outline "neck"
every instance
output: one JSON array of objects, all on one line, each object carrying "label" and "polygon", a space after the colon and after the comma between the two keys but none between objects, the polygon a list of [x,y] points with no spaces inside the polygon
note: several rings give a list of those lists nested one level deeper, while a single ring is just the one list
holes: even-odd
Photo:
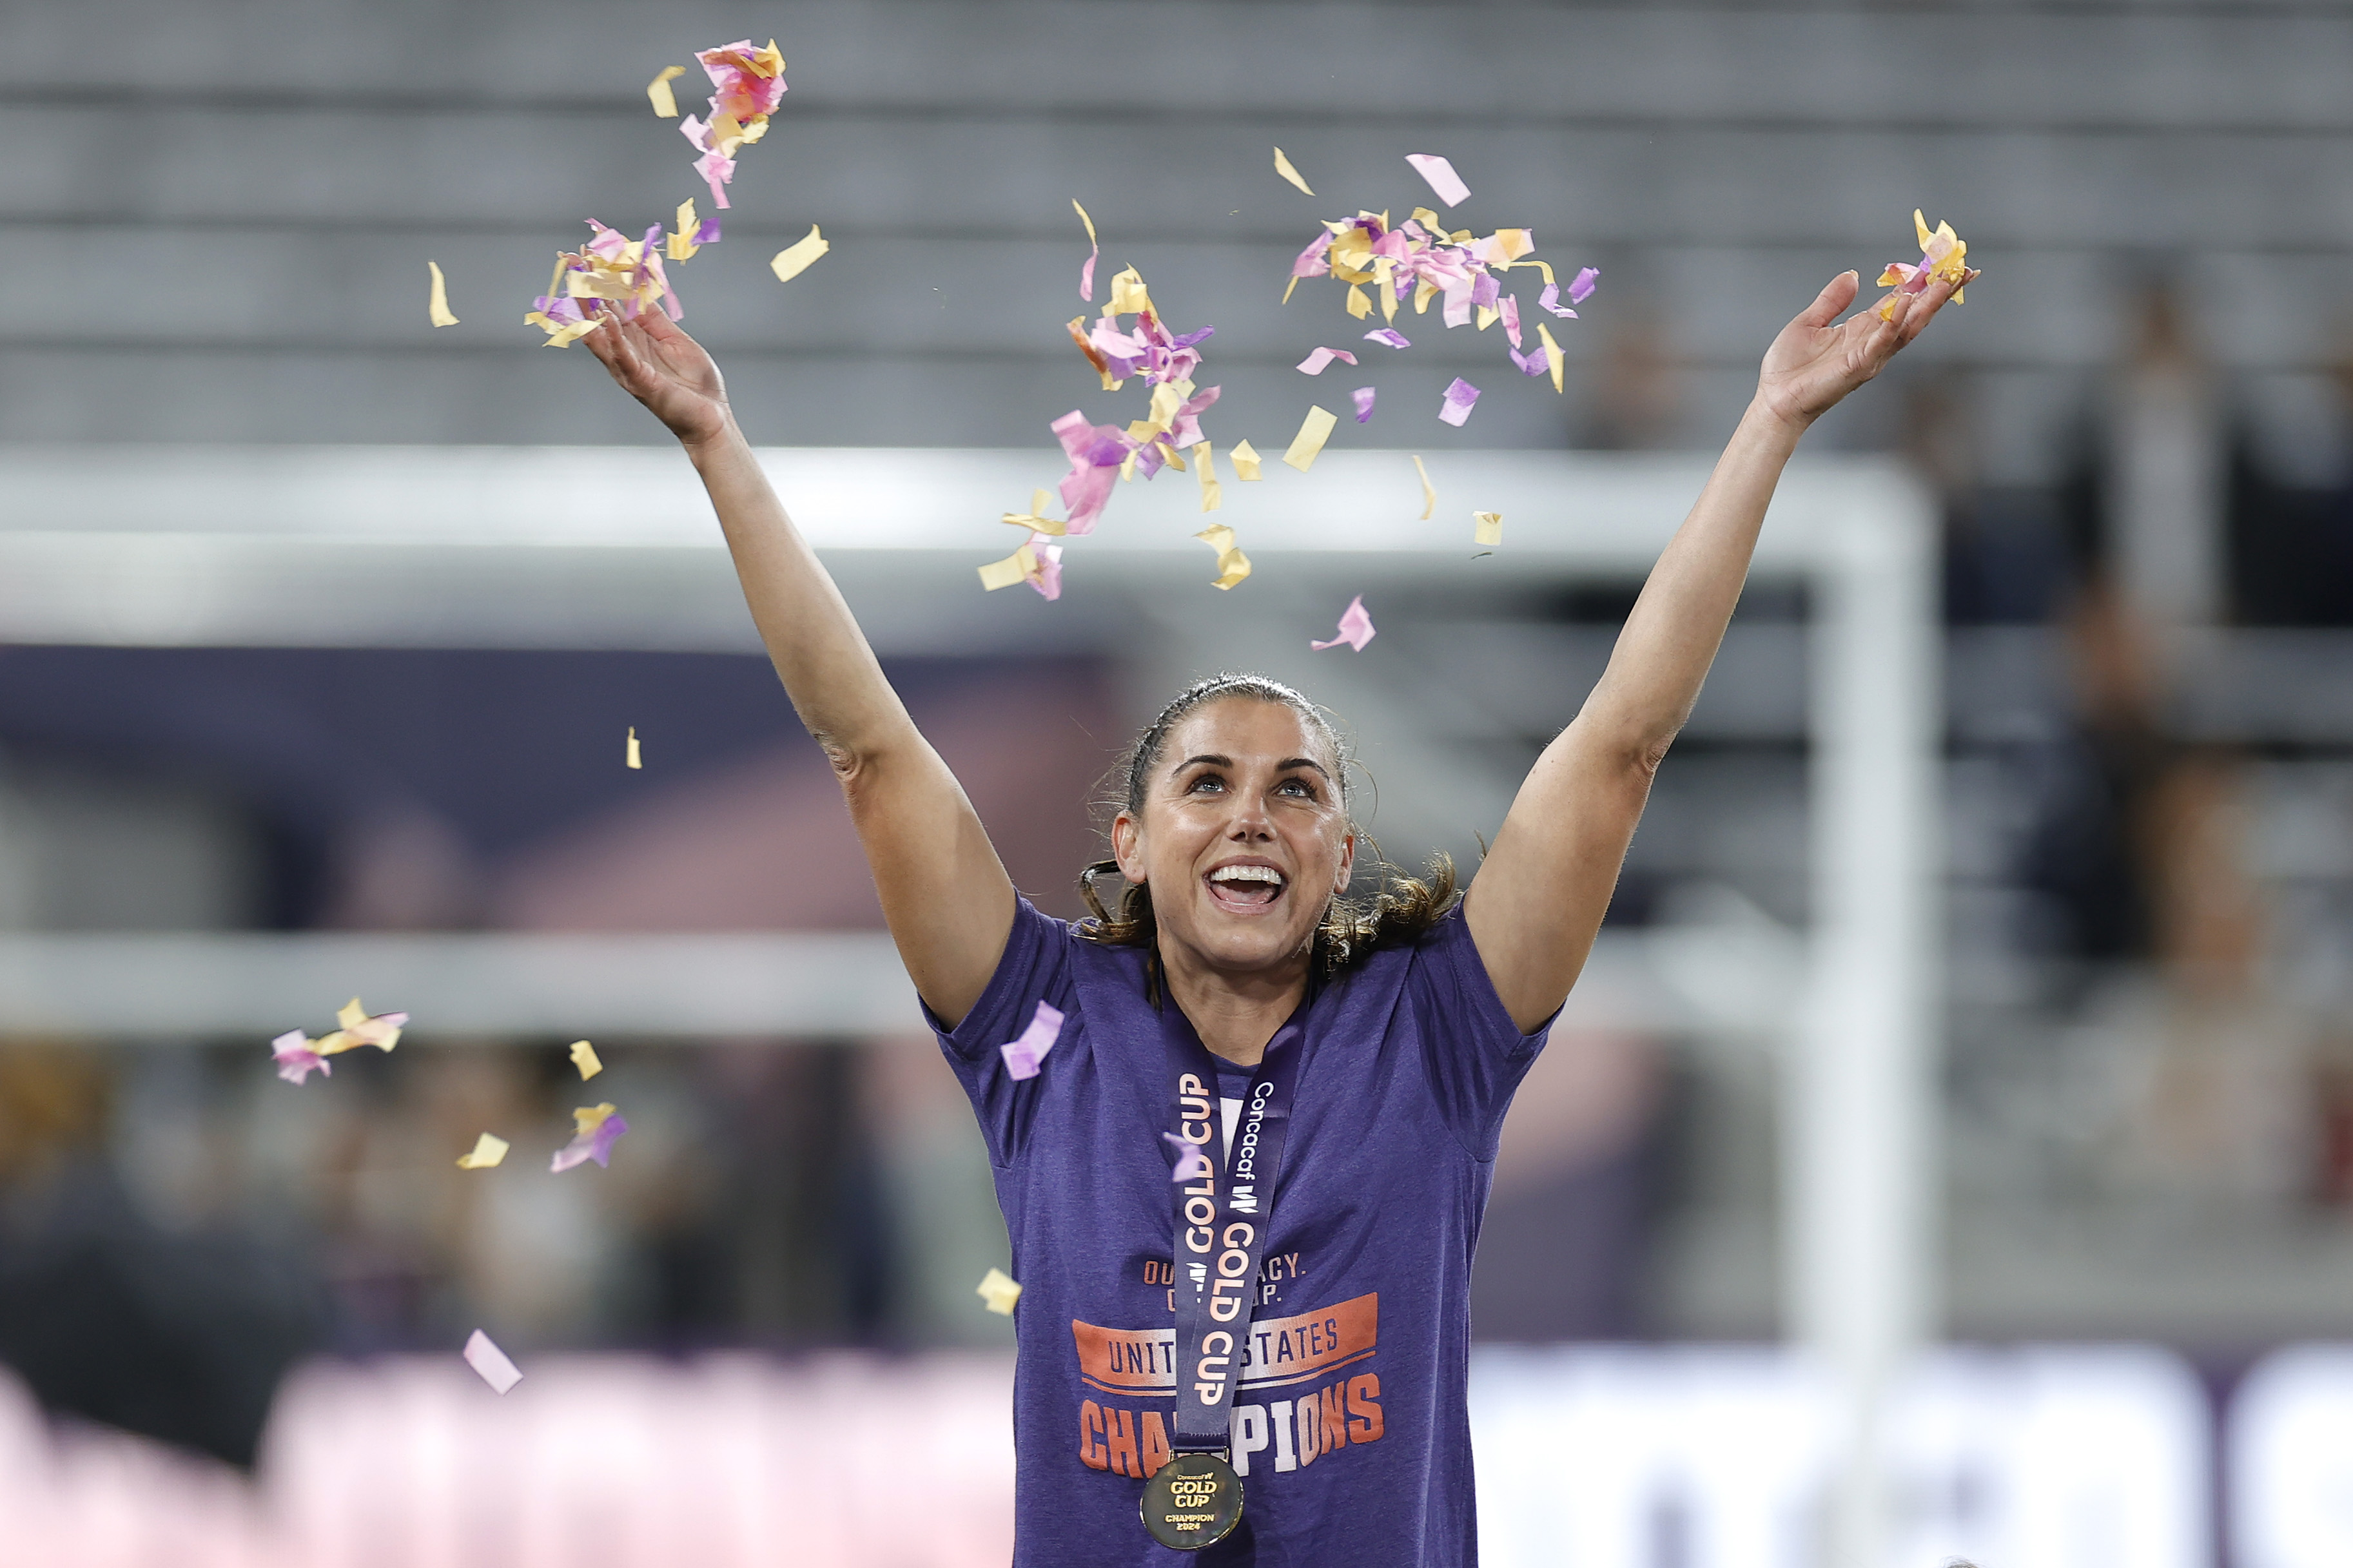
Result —
[{"label": "neck", "polygon": [[1170,942],[1163,931],[1158,951],[1169,1001],[1180,1009],[1211,1054],[1243,1067],[1257,1066],[1272,1037],[1305,998],[1310,954],[1304,951],[1275,969],[1238,974],[1215,969]]}]

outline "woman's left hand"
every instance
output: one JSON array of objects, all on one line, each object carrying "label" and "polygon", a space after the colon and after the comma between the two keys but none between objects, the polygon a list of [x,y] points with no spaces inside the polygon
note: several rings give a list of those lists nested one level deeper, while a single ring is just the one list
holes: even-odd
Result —
[{"label": "woman's left hand", "polygon": [[1852,303],[1860,289],[1859,275],[1851,270],[1832,279],[1811,305],[1783,329],[1766,353],[1760,372],[1758,397],[1774,415],[1801,429],[1884,367],[1894,353],[1918,335],[1958,286],[1939,281],[1917,294],[1898,295],[1891,320],[1882,320],[1873,310],[1860,312],[1833,326],[1839,314]]}]

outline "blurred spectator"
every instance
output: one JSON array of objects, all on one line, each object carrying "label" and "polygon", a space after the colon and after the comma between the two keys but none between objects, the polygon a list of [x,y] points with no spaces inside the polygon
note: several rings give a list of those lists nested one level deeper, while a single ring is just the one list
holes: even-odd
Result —
[{"label": "blurred spectator", "polygon": [[2329,384],[2337,430],[2334,480],[2317,487],[2286,483],[2264,470],[2247,440],[2237,444],[2232,463],[2229,531],[2232,595],[2236,621],[2253,626],[2353,626],[2353,321],[2342,331]]}]

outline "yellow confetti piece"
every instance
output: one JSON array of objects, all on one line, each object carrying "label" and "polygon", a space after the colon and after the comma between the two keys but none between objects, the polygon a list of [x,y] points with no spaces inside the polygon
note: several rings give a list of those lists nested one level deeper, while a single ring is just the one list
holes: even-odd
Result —
[{"label": "yellow confetti piece", "polygon": [[771,268],[780,281],[788,281],[798,275],[816,260],[829,252],[829,243],[821,237],[818,226],[813,224],[807,236],[776,255],[770,262]]},{"label": "yellow confetti piece", "polygon": [[1229,456],[1239,480],[1249,482],[1261,480],[1261,457],[1248,440],[1235,444]]},{"label": "yellow confetti piece", "polygon": [[603,1070],[601,1062],[591,1043],[584,1039],[575,1042],[570,1048],[570,1058],[585,1082]]},{"label": "yellow confetti piece", "polygon": [[1090,239],[1091,246],[1099,245],[1095,226],[1086,210],[1074,197],[1071,204],[1077,214],[1081,217]]},{"label": "yellow confetti piece", "polygon": [[1433,516],[1436,499],[1436,492],[1428,474],[1422,459],[1418,454],[1412,459],[1419,474],[1425,502],[1424,511],[1420,515],[1420,520],[1427,521]]},{"label": "yellow confetti piece", "polygon": [[1300,428],[1282,460],[1302,473],[1309,470],[1336,425],[1336,416],[1318,405],[1312,405]]},{"label": "yellow confetti piece", "polygon": [[1474,330],[1482,331],[1500,319],[1500,310],[1494,308],[1480,307],[1475,310],[1475,325]]},{"label": "yellow confetti piece", "polygon": [[1474,542],[1484,546],[1499,546],[1501,542],[1501,513],[1476,510],[1473,514],[1475,527]]},{"label": "yellow confetti piece", "polygon": [[1218,565],[1220,574],[1212,585],[1221,590],[1228,590],[1250,576],[1251,565],[1248,558],[1234,543],[1233,531],[1226,525],[1217,524],[1199,531],[1194,537],[1204,541],[1219,552]]},{"label": "yellow confetti piece", "polygon": [[575,1136],[584,1138],[593,1133],[617,1111],[617,1107],[609,1101],[592,1108],[576,1108],[573,1113],[575,1121]]},{"label": "yellow confetti piece", "polygon": [[1550,376],[1556,394],[1562,393],[1565,363],[1562,351],[1545,323],[1537,322],[1537,333],[1546,353]]},{"label": "yellow confetti piece", "polygon": [[1414,309],[1417,314],[1426,313],[1429,303],[1440,291],[1434,283],[1424,279],[1418,281],[1414,300]]},{"label": "yellow confetti piece", "polygon": [[640,743],[632,726],[628,728],[626,744],[625,765],[630,769],[642,769]]},{"label": "yellow confetti piece", "polygon": [[1045,489],[1033,489],[1030,510],[1027,512],[1005,512],[999,517],[1002,522],[1022,528],[1029,531],[1058,537],[1067,536],[1068,520],[1056,519],[1047,514],[1051,497]]},{"label": "yellow confetti piece", "polygon": [[356,995],[337,1012],[338,1029],[310,1044],[309,1049],[320,1056],[338,1054],[364,1046],[374,1046],[387,1053],[397,1047],[407,1015],[370,1016]]},{"label": "yellow confetti piece", "polygon": [[472,1151],[458,1159],[455,1163],[460,1168],[470,1170],[494,1168],[501,1163],[511,1146],[508,1142],[486,1131],[480,1134],[477,1144]]},{"label": "yellow confetti piece", "polygon": [[1275,173],[1303,193],[1311,195],[1314,195],[1312,189],[1281,148],[1277,146],[1273,149]]},{"label": "yellow confetti piece", "polygon": [[1023,1288],[997,1268],[992,1267],[976,1288],[976,1292],[984,1301],[988,1311],[999,1315],[1011,1316]]},{"label": "yellow confetti piece", "polygon": [[1221,485],[1214,470],[1213,458],[1213,444],[1207,439],[1192,447],[1192,454],[1198,466],[1197,476],[1201,496],[1201,510],[1207,512],[1219,510],[1221,506]]},{"label": "yellow confetti piece", "polygon": [[444,275],[436,262],[429,260],[428,318],[431,325],[436,328],[459,324],[459,320],[451,312],[448,301]]},{"label": "yellow confetti piece", "polygon": [[681,204],[676,212],[676,230],[666,238],[666,254],[669,260],[684,261],[691,258],[701,247],[693,237],[700,226],[693,198],[690,198]]},{"label": "yellow confetti piece", "polygon": [[1373,307],[1370,298],[1360,284],[1350,283],[1345,307],[1351,317],[1361,321],[1370,314]]},{"label": "yellow confetti piece", "polygon": [[1139,312],[1153,309],[1146,287],[1138,271],[1132,266],[1122,270],[1111,279],[1107,313],[1113,315]]},{"label": "yellow confetti piece", "polygon": [[673,65],[663,68],[648,86],[646,90],[655,113],[660,118],[679,118],[680,111],[670,83],[685,73],[685,68]]},{"label": "yellow confetti piece", "polygon": [[1038,570],[1034,554],[1026,542],[1009,557],[980,566],[977,570],[984,590],[991,592],[1016,584],[1035,574]]}]

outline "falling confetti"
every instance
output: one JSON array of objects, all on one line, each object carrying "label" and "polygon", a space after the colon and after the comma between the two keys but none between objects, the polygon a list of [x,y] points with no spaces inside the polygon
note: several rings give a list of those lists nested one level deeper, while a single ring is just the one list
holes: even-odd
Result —
[{"label": "falling confetti", "polygon": [[1064,1021],[1064,1013],[1042,1000],[1037,1004],[1032,1019],[1019,1037],[998,1047],[1011,1077],[1018,1081],[1038,1077],[1042,1061],[1057,1041]]},{"label": "falling confetti", "polygon": [[1370,386],[1354,389],[1351,395],[1356,410],[1356,421],[1361,425],[1368,423],[1373,415],[1377,394],[1377,388]]},{"label": "falling confetti", "polygon": [[1920,209],[1915,209],[1915,231],[1923,253],[1919,264],[1890,263],[1876,281],[1882,286],[1894,286],[1894,291],[1879,301],[1874,312],[1883,320],[1892,320],[1898,298],[1921,293],[1935,281],[1948,281],[1955,286],[1950,298],[1954,304],[1963,303],[1962,285],[1975,274],[1966,263],[1967,247],[1947,222],[1941,221],[1932,234]]},{"label": "falling confetti", "polygon": [[1274,168],[1277,174],[1304,194],[1311,195],[1315,195],[1306,182],[1281,148],[1274,147]]},{"label": "falling confetti", "polygon": [[1324,641],[1311,641],[1311,650],[1324,650],[1345,644],[1360,652],[1376,635],[1376,629],[1364,608],[1362,595],[1354,598],[1338,621],[1338,636],[1332,639]]},{"label": "falling confetti", "polygon": [[680,113],[670,83],[685,73],[685,68],[674,65],[664,68],[649,84],[646,90],[655,113],[660,118],[676,119]]},{"label": "falling confetti", "polygon": [[1450,207],[1456,205],[1468,197],[1471,193],[1444,156],[1417,153],[1406,155],[1406,161],[1415,168],[1444,204]]},{"label": "falling confetti", "polygon": [[1082,300],[1092,301],[1093,295],[1093,274],[1100,254],[1100,247],[1095,226],[1085,208],[1073,197],[1071,205],[1084,226],[1091,243],[1091,253],[1082,270],[1080,290]]},{"label": "falling confetti", "polygon": [[1309,470],[1336,425],[1336,416],[1318,405],[1312,405],[1299,430],[1282,460],[1302,473]]},{"label": "falling confetti", "polygon": [[717,90],[709,98],[709,121],[688,115],[681,123],[681,132],[702,154],[693,165],[707,182],[716,205],[723,209],[730,205],[724,187],[733,177],[736,152],[764,136],[772,115],[787,89],[782,76],[786,66],[772,39],[765,48],[753,50],[748,38],[696,55]]},{"label": "falling confetti", "polygon": [[1428,521],[1433,516],[1436,499],[1436,493],[1421,458],[1415,454],[1413,460],[1420,481],[1425,505],[1419,520]]},{"label": "falling confetti", "polygon": [[428,293],[428,319],[431,326],[437,328],[459,324],[459,320],[452,312],[448,302],[445,277],[436,262],[428,260],[429,279]]},{"label": "falling confetti", "polygon": [[1301,373],[1311,375],[1318,375],[1335,360],[1344,361],[1353,366],[1359,363],[1353,353],[1319,346],[1295,367]]},{"label": "falling confetti", "polygon": [[808,234],[771,258],[770,267],[779,281],[789,281],[830,250],[829,242],[824,239],[818,226],[813,224]]},{"label": "falling confetti", "polygon": [[1245,440],[1236,444],[1229,455],[1239,481],[1252,482],[1261,480],[1261,457],[1249,441]]},{"label": "falling confetti", "polygon": [[584,1039],[575,1042],[570,1048],[570,1059],[579,1072],[583,1081],[592,1079],[603,1070],[601,1062],[591,1043]]},{"label": "falling confetti", "polygon": [[1229,590],[1250,576],[1252,568],[1248,557],[1235,544],[1232,528],[1219,523],[1198,532],[1193,536],[1204,541],[1219,552],[1217,563],[1219,574],[1212,585],[1221,590]]},{"label": "falling confetti", "polygon": [[553,1155],[551,1173],[559,1173],[593,1159],[601,1167],[608,1167],[613,1144],[628,1131],[628,1125],[610,1101],[593,1108],[576,1108],[574,1113],[576,1130],[573,1142]]},{"label": "falling confetti", "polygon": [[501,1164],[511,1146],[509,1142],[485,1131],[480,1134],[475,1149],[455,1161],[459,1168],[471,1170],[494,1168]]},{"label": "falling confetti", "polygon": [[992,1267],[976,1288],[976,1292],[983,1300],[988,1311],[1010,1317],[1022,1291],[1022,1287],[997,1268]]},{"label": "falling confetti", "polygon": [[463,1350],[463,1358],[498,1394],[503,1395],[522,1379],[522,1374],[511,1360],[479,1329],[472,1332]]},{"label": "falling confetti", "polygon": [[1474,543],[1489,546],[1500,546],[1502,514],[1490,511],[1474,511]]},{"label": "falling confetti", "polygon": [[1442,422],[1460,427],[1465,423],[1481,394],[1480,389],[1458,376],[1446,389],[1439,416]]},{"label": "falling confetti", "polygon": [[628,731],[625,753],[625,767],[635,770],[643,768],[640,743],[632,725]]}]

